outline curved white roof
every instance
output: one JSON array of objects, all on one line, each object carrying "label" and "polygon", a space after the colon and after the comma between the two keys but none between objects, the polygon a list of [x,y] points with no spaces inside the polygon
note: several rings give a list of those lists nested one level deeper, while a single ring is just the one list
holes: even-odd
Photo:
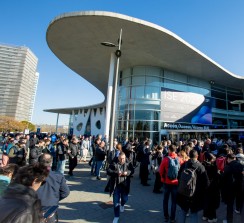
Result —
[{"label": "curved white roof", "polygon": [[[157,25],[131,17],[116,13],[99,11],[85,11],[83,12],[78,12],[62,14],[54,19],[50,24],[47,31],[46,37],[48,45],[54,54],[65,64],[71,69],[92,84],[106,96],[108,79],[110,56],[111,52],[115,51],[115,48],[104,47],[99,43],[104,42],[111,42],[116,43],[119,37],[120,29],[123,28],[122,45],[121,49],[122,55],[120,62],[120,70],[131,67],[143,65],[144,66],[156,66],[208,80],[212,80],[216,83],[238,89],[244,89],[244,77],[236,75],[228,71],[182,39],[173,33]],[[58,109],[48,109],[47,111],[64,113]],[[67,113],[72,108],[66,108]]]}]

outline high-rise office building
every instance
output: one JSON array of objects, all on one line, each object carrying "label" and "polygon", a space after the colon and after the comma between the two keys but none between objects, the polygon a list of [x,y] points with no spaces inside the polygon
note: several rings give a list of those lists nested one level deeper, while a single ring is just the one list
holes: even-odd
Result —
[{"label": "high-rise office building", "polygon": [[31,121],[34,107],[34,104],[38,81],[39,75],[37,72],[37,68],[38,58],[32,53],[30,49],[24,46],[16,46],[4,45],[0,44],[0,116],[7,116],[15,118],[16,120],[23,121],[21,120]]}]

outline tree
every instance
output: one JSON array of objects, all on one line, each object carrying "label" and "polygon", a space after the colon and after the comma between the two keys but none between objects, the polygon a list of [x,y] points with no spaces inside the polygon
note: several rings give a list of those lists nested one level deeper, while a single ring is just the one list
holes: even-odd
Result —
[{"label": "tree", "polygon": [[35,131],[36,130],[36,126],[30,122],[26,121],[21,121],[21,122],[23,125],[25,129],[29,129],[31,131]]},{"label": "tree", "polygon": [[7,131],[11,132],[16,131],[23,131],[24,127],[24,126],[21,122],[17,121],[12,117],[4,116],[0,116],[0,130],[3,131]]}]

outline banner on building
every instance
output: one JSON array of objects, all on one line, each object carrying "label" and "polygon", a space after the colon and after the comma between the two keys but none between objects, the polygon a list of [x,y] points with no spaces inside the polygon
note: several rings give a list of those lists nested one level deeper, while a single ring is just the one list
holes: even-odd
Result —
[{"label": "banner on building", "polygon": [[212,99],[203,95],[195,93],[178,91],[170,89],[165,88],[161,88],[161,121],[165,122],[178,123],[188,123],[195,124],[212,125]]}]

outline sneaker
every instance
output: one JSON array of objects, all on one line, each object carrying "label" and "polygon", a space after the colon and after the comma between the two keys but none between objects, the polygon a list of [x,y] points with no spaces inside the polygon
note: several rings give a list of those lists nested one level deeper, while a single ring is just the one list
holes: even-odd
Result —
[{"label": "sneaker", "polygon": [[124,210],[124,206],[120,206],[120,212],[124,212],[125,208]]},{"label": "sneaker", "polygon": [[204,216],[203,215],[202,220],[207,221],[208,219],[208,218]]},{"label": "sneaker", "polygon": [[236,209],[235,208],[235,213],[240,214],[240,211]]},{"label": "sneaker", "polygon": [[213,223],[217,222],[217,218],[213,219],[209,220],[211,219],[208,220],[209,223]]},{"label": "sneaker", "polygon": [[186,217],[189,217],[190,215],[189,211],[186,215]]},{"label": "sneaker", "polygon": [[227,220],[223,220],[223,223],[228,223]]},{"label": "sneaker", "polygon": [[118,223],[119,217],[114,217],[113,222],[114,223]]},{"label": "sneaker", "polygon": [[99,176],[97,176],[97,180],[101,180],[101,177]]}]

